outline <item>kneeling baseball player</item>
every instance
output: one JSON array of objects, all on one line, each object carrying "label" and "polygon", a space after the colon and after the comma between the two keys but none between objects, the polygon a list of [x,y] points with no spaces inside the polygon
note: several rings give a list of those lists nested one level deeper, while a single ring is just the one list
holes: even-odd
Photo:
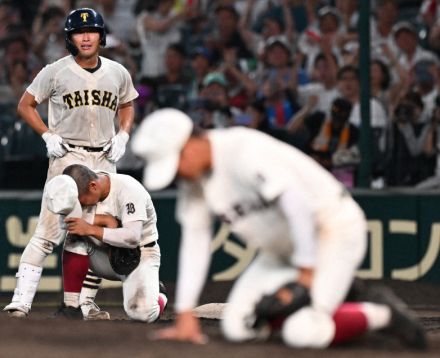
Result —
[{"label": "kneeling baseball player", "polygon": [[[93,171],[82,165],[70,165],[64,169],[63,174],[55,177],[47,184],[46,193],[49,209],[54,213],[67,215],[64,221],[69,234],[64,248],[63,259],[64,304],[62,308],[64,317],[66,310],[70,311],[69,318],[82,318],[79,306],[79,297],[82,283],[86,276],[89,266],[103,278],[122,281],[125,313],[132,319],[150,322],[156,321],[164,310],[167,299],[159,280],[160,254],[156,224],[156,213],[150,195],[140,183],[130,176],[112,173]],[[88,256],[83,255],[85,244],[87,248]]]},{"label": "kneeling baseball player", "polygon": [[367,246],[366,221],[363,212],[342,185],[316,162],[297,149],[257,131],[245,128],[215,129],[201,132],[193,128],[192,120],[182,112],[172,109],[162,109],[148,116],[142,123],[132,143],[134,152],[146,159],[147,166],[144,175],[144,184],[150,191],[167,187],[177,174],[179,182],[177,217],[182,227],[182,241],[180,250],[176,302],[177,320],[174,326],[157,332],[159,338],[202,343],[206,340],[192,311],[197,304],[208,271],[211,253],[210,242],[214,215],[226,222],[237,236],[259,249],[258,255],[236,282],[229,296],[221,324],[224,335],[229,340],[237,342],[267,337],[276,325],[280,328],[283,341],[289,346],[307,348],[325,348],[333,344],[347,342],[369,330],[388,329],[410,347],[423,349],[426,344],[424,332],[417,321],[391,292],[386,290],[353,292],[353,302],[345,302],[356,272],[363,259]]}]

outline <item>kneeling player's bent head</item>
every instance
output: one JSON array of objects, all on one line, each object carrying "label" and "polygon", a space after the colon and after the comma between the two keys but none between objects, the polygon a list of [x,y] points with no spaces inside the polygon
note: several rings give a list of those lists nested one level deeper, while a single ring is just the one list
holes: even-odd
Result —
[{"label": "kneeling player's bent head", "polygon": [[100,197],[100,193],[98,189],[98,182],[97,184],[99,178],[97,174],[86,166],[78,164],[74,164],[69,166],[64,169],[63,174],[67,175],[73,178],[78,188],[78,197],[82,205],[93,205],[98,202]]}]

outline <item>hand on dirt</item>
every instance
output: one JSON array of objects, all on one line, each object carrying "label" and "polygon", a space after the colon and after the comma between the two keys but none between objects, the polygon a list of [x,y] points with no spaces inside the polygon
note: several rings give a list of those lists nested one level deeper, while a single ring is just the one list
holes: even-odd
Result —
[{"label": "hand on dirt", "polygon": [[189,311],[187,312],[179,313],[177,317],[176,324],[168,328],[162,329],[154,333],[151,339],[160,340],[172,340],[179,341],[188,342],[196,344],[206,344],[208,340],[207,336],[201,333],[200,324],[198,319],[191,314],[193,313]]}]

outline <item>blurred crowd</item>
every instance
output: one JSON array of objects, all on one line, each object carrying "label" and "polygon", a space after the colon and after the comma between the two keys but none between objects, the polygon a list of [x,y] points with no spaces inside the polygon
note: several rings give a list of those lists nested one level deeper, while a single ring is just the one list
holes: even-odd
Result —
[{"label": "blurred crowd", "polygon": [[[47,163],[44,141],[17,117],[16,106],[27,86],[42,67],[68,54],[65,48],[64,21],[71,8],[91,7],[103,14],[107,32],[107,46],[101,50],[101,55],[120,62],[130,71],[139,94],[136,104],[136,123],[140,122],[146,115],[157,108],[172,107],[185,111],[202,128],[219,128],[239,125],[256,128],[299,148],[313,157],[349,188],[356,186],[357,170],[362,159],[359,144],[361,126],[359,48],[359,0],[94,0],[44,0],[38,1],[0,0],[0,188],[43,188],[36,178],[45,178]],[[371,187],[376,188],[395,186],[435,188],[440,186],[440,76],[438,55],[440,51],[440,1],[372,0],[370,24],[370,61]],[[144,163],[128,151],[118,164],[118,170],[139,177]],[[31,170],[35,173],[29,182],[13,178]],[[47,111],[42,104],[38,109],[44,118]]]}]

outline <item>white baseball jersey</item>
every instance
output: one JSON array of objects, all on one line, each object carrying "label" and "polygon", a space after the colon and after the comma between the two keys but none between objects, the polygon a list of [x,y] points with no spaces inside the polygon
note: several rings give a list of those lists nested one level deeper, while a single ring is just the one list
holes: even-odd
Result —
[{"label": "white baseball jersey", "polygon": [[[244,128],[233,128],[224,130],[210,130],[207,134],[211,144],[213,168],[210,173],[196,183],[180,182],[176,217],[182,226],[182,242],[179,266],[179,278],[177,286],[176,308],[179,312],[195,307],[208,266],[210,251],[206,243],[211,237],[211,222],[214,214],[230,225],[232,232],[248,243],[259,248],[261,254],[274,258],[257,260],[246,271],[234,287],[227,317],[234,320],[234,326],[239,319],[244,330],[249,330],[244,326],[245,315],[250,313],[262,294],[275,290],[280,283],[295,280],[296,266],[315,267],[315,280],[312,295],[313,300],[320,309],[331,312],[342,300],[365,251],[365,221],[362,211],[338,181],[315,161],[297,149],[257,131]],[[301,219],[294,221],[285,208],[292,201]],[[312,249],[306,252],[305,258],[295,255],[295,248],[308,246]],[[314,231],[303,232],[291,228],[304,226],[312,227]],[[302,217],[301,207],[310,214]]]},{"label": "white baseball jersey", "polygon": [[288,233],[282,216],[277,206],[273,204],[275,199],[290,187],[296,187],[301,191],[318,220],[325,220],[334,214],[334,207],[345,193],[345,189],[332,175],[313,160],[297,149],[261,133],[243,128],[210,131],[208,135],[212,145],[214,167],[211,173],[196,184],[183,183],[178,206],[177,217],[181,224],[193,227],[211,227],[211,213],[231,225],[231,230],[245,240],[261,246],[270,245],[273,240],[282,242]]},{"label": "white baseball jersey", "polygon": [[65,142],[81,146],[102,147],[115,135],[115,119],[118,106],[133,100],[139,96],[134,87],[129,73],[124,67],[116,62],[100,56],[101,64],[99,69],[92,73],[84,69],[77,64],[73,56],[67,56],[55,62],[46,66],[41,70],[26,91],[33,95],[38,103],[49,100],[48,124],[50,129],[61,136]]},{"label": "white baseball jersey", "polygon": [[153,242],[158,240],[158,233],[156,225],[157,218],[151,197],[145,188],[137,180],[132,177],[127,175],[101,172],[109,176],[110,180],[110,191],[107,197],[101,202],[97,203],[96,213],[111,215],[121,220],[122,224],[130,222],[139,221],[143,221],[142,236],[140,246]]}]

